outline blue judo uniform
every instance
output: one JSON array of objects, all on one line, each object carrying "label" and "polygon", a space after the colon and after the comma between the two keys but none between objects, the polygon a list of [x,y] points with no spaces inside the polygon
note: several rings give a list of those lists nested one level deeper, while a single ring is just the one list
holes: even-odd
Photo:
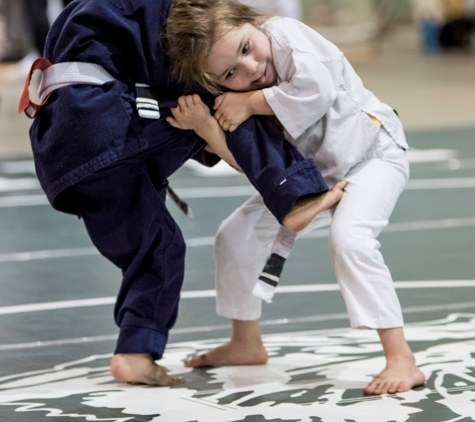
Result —
[{"label": "blue judo uniform", "polygon": [[[122,270],[123,278],[114,313],[120,333],[115,353],[136,353],[151,354],[157,358],[162,355],[169,332],[177,317],[179,295],[183,280],[185,245],[181,232],[165,206],[167,178],[188,159],[193,158],[207,165],[214,165],[220,158],[205,151],[206,143],[191,131],[179,131],[164,120],[184,90],[170,79],[169,63],[161,48],[160,37],[167,16],[170,0],[76,0],[66,7],[51,28],[46,44],[45,57],[53,63],[74,61],[100,64],[116,79],[101,86],[71,84],[54,91],[33,122],[30,133],[38,179],[55,209],[81,216],[93,242],[100,252]],[[327,187],[313,161],[304,159],[283,137],[282,133],[265,117],[254,117],[242,124],[238,130],[227,134],[227,145],[250,181],[262,195],[271,212],[281,221],[300,196],[327,191]],[[135,87],[136,83],[149,85],[156,90],[162,116],[157,120],[140,117],[136,108]]]}]

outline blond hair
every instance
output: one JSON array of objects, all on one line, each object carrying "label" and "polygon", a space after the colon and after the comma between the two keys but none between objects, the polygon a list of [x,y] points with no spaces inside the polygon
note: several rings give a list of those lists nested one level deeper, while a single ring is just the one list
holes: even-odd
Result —
[{"label": "blond hair", "polygon": [[257,26],[272,16],[259,13],[250,7],[233,0],[172,0],[165,28],[162,37],[162,42],[165,52],[170,58],[173,77],[188,88],[201,87],[215,94],[222,92],[214,76],[205,72],[205,62],[211,52],[213,46],[217,42],[227,29],[238,28],[247,23]]}]

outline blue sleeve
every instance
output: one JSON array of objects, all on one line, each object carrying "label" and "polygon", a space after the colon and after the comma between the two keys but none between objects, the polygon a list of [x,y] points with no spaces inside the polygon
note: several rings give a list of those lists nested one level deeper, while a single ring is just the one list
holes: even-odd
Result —
[{"label": "blue sleeve", "polygon": [[253,185],[262,196],[267,207],[277,219],[281,223],[299,197],[311,194],[318,194],[328,191],[328,187],[313,160],[305,158],[289,143],[285,139],[282,132],[265,116],[254,116],[247,120],[235,132],[227,132],[227,144],[234,157]]}]

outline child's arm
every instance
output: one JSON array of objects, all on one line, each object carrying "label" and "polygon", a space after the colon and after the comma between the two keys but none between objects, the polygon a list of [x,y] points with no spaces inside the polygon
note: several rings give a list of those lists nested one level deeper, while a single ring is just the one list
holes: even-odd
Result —
[{"label": "child's arm", "polygon": [[210,150],[238,170],[242,171],[240,167],[236,162],[234,157],[227,147],[225,135],[217,121],[211,114],[209,108],[204,104],[199,96],[195,95],[183,96],[178,99],[178,107],[170,109],[174,117],[167,117],[166,119],[173,127],[184,130],[194,130],[196,134],[206,141]]},{"label": "child's arm", "polygon": [[269,105],[262,90],[257,90],[246,92],[228,92],[216,98],[214,108],[216,110],[215,117],[219,123],[223,130],[233,132],[241,124],[253,115],[266,115],[271,116],[276,115]]}]

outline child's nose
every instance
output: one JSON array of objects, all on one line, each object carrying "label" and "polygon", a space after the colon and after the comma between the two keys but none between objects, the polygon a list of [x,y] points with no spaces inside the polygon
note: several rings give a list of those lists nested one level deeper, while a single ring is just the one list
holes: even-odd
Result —
[{"label": "child's nose", "polygon": [[244,63],[245,69],[248,76],[253,76],[256,72],[258,68],[258,62],[256,61],[251,57],[247,57]]}]

